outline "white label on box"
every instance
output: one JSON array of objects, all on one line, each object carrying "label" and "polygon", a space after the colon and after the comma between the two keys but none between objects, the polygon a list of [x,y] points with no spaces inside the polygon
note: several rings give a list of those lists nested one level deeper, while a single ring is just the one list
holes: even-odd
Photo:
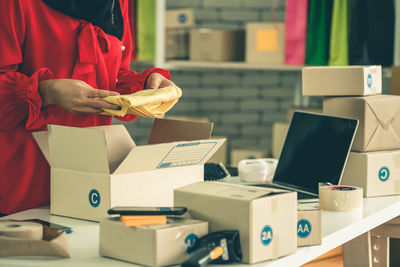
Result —
[{"label": "white label on box", "polygon": [[179,144],[173,147],[164,158],[158,165],[157,168],[165,168],[182,166],[189,165],[198,164],[210,153],[212,149],[216,146],[217,142],[195,142],[191,143]]}]

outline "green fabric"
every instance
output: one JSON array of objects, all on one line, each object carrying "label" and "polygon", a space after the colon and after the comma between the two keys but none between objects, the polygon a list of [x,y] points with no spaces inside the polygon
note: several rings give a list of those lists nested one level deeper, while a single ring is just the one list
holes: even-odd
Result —
[{"label": "green fabric", "polygon": [[327,65],[329,57],[329,50],[330,28],[331,22],[332,4],[332,0],[309,0],[309,12],[307,34],[306,48],[305,65]]},{"label": "green fabric", "polygon": [[155,0],[137,0],[137,47],[138,45],[137,59],[141,61],[155,60],[155,11]]},{"label": "green fabric", "polygon": [[330,52],[329,65],[338,66],[348,65],[348,19],[347,4],[347,0],[334,0],[332,18],[331,32],[330,47]]}]

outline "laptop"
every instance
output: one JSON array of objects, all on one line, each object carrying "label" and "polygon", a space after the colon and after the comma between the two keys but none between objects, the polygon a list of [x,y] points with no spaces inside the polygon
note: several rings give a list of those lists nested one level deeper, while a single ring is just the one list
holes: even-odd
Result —
[{"label": "laptop", "polygon": [[292,119],[277,166],[272,184],[264,184],[258,186],[274,187],[298,191],[298,200],[308,200],[318,198],[318,186],[320,182],[329,183],[335,185],[340,184],[341,177],[353,142],[358,124],[358,120],[303,112],[295,112]]}]

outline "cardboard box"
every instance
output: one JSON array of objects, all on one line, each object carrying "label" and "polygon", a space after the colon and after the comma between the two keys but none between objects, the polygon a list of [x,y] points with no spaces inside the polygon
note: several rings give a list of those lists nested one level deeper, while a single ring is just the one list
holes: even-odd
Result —
[{"label": "cardboard box", "polygon": [[208,221],[210,232],[225,230],[238,230],[240,233],[240,239],[243,256],[243,262],[248,263],[255,263],[287,255],[295,252],[297,247],[297,236],[296,232],[297,214],[297,197],[295,192],[276,189],[256,187],[222,183],[218,182],[200,182],[179,188],[174,191],[174,204],[177,206],[186,206],[193,218]]},{"label": "cardboard box", "polygon": [[285,38],[285,24],[281,23],[247,23],[246,28],[246,62],[256,62],[269,63],[284,64]]},{"label": "cardboard box", "polygon": [[219,150],[215,152],[213,156],[208,160],[208,162],[217,163],[223,163],[226,167],[227,163],[228,144],[228,140],[227,137],[223,136],[218,136],[220,137],[214,136],[213,137],[213,138],[218,139],[223,139],[227,140],[227,141],[223,143]]},{"label": "cardboard box", "polygon": [[302,70],[302,88],[304,96],[343,96],[347,95],[360,96],[379,94],[382,92],[382,77],[381,66],[324,66],[320,67],[304,67]]},{"label": "cardboard box", "polygon": [[321,244],[322,240],[321,212],[321,211],[317,206],[310,204],[298,204],[297,221],[297,247],[306,246],[317,245]]},{"label": "cardboard box", "polygon": [[208,234],[208,224],[207,222],[190,219],[176,218],[175,220],[169,217],[167,225],[154,225],[134,227],[126,227],[123,223],[119,221],[119,217],[103,219],[100,223],[100,232],[99,251],[100,255],[148,266],[158,266],[175,265],[180,264],[187,259],[196,240],[204,235]]},{"label": "cardboard box", "polygon": [[277,122],[273,124],[272,135],[272,157],[275,158],[279,159],[287,134],[290,124],[290,123],[281,122]]},{"label": "cardboard box", "polygon": [[249,159],[266,158],[268,153],[264,150],[248,149],[232,149],[231,152],[231,160],[230,158],[231,164],[229,164],[233,167],[237,167],[239,162],[244,159]]},{"label": "cardboard box", "polygon": [[323,113],[329,115],[358,119],[359,121],[358,129],[353,143],[352,150],[360,152],[376,151],[400,149],[400,96],[384,95],[377,95],[365,97],[341,97],[325,98],[323,102]]},{"label": "cardboard box", "polygon": [[211,135],[212,123],[201,123],[159,119],[155,119],[149,141],[149,145],[136,146],[123,125],[115,125],[86,128],[81,128],[51,125],[49,127],[47,144],[47,131],[33,134],[45,155],[50,156],[51,176],[51,195],[50,212],[54,214],[96,221],[106,216],[109,208],[116,206],[173,206],[173,189],[192,183],[203,180],[204,170],[203,164],[217,151],[224,141],[220,139],[206,139]]},{"label": "cardboard box", "polygon": [[400,194],[400,153],[399,149],[394,151],[384,151],[364,153],[352,152],[350,154],[341,180],[341,184],[362,187],[365,197],[383,196],[388,195]]},{"label": "cardboard box", "polygon": [[166,21],[165,25],[166,29],[177,28],[187,28],[192,27],[195,25],[194,20],[194,13],[193,9],[189,9],[188,8],[184,9],[166,10]]},{"label": "cardboard box", "polygon": [[190,32],[190,60],[195,61],[228,61],[243,60],[244,56],[244,32],[237,30],[226,30],[204,29],[192,29]]},{"label": "cardboard box", "polygon": [[184,28],[179,28],[177,29],[167,29],[165,39],[166,37],[165,44],[165,57],[168,59],[188,59],[189,55],[189,30]]}]

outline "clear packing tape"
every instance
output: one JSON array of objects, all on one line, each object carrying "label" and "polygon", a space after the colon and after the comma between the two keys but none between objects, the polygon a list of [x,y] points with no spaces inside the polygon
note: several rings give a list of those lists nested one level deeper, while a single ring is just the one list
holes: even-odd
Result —
[{"label": "clear packing tape", "polygon": [[19,256],[55,256],[69,258],[70,256],[66,235],[64,231],[57,229],[48,227],[35,222],[11,220],[0,220],[0,257]]},{"label": "clear packing tape", "polygon": [[148,89],[139,91],[129,95],[125,95],[109,96],[101,99],[107,102],[121,106],[123,108],[120,110],[116,110],[104,109],[103,115],[112,115],[124,117],[127,114],[131,114],[143,117],[156,118],[163,117],[165,113],[169,111],[178,101],[181,96],[182,96],[182,92],[180,88],[174,85],[158,89]]},{"label": "clear packing tape", "polygon": [[363,189],[358,187],[350,186],[341,186],[335,185],[319,184],[319,206],[321,210],[330,211],[345,212],[349,212],[358,211],[362,209],[363,197]]}]

